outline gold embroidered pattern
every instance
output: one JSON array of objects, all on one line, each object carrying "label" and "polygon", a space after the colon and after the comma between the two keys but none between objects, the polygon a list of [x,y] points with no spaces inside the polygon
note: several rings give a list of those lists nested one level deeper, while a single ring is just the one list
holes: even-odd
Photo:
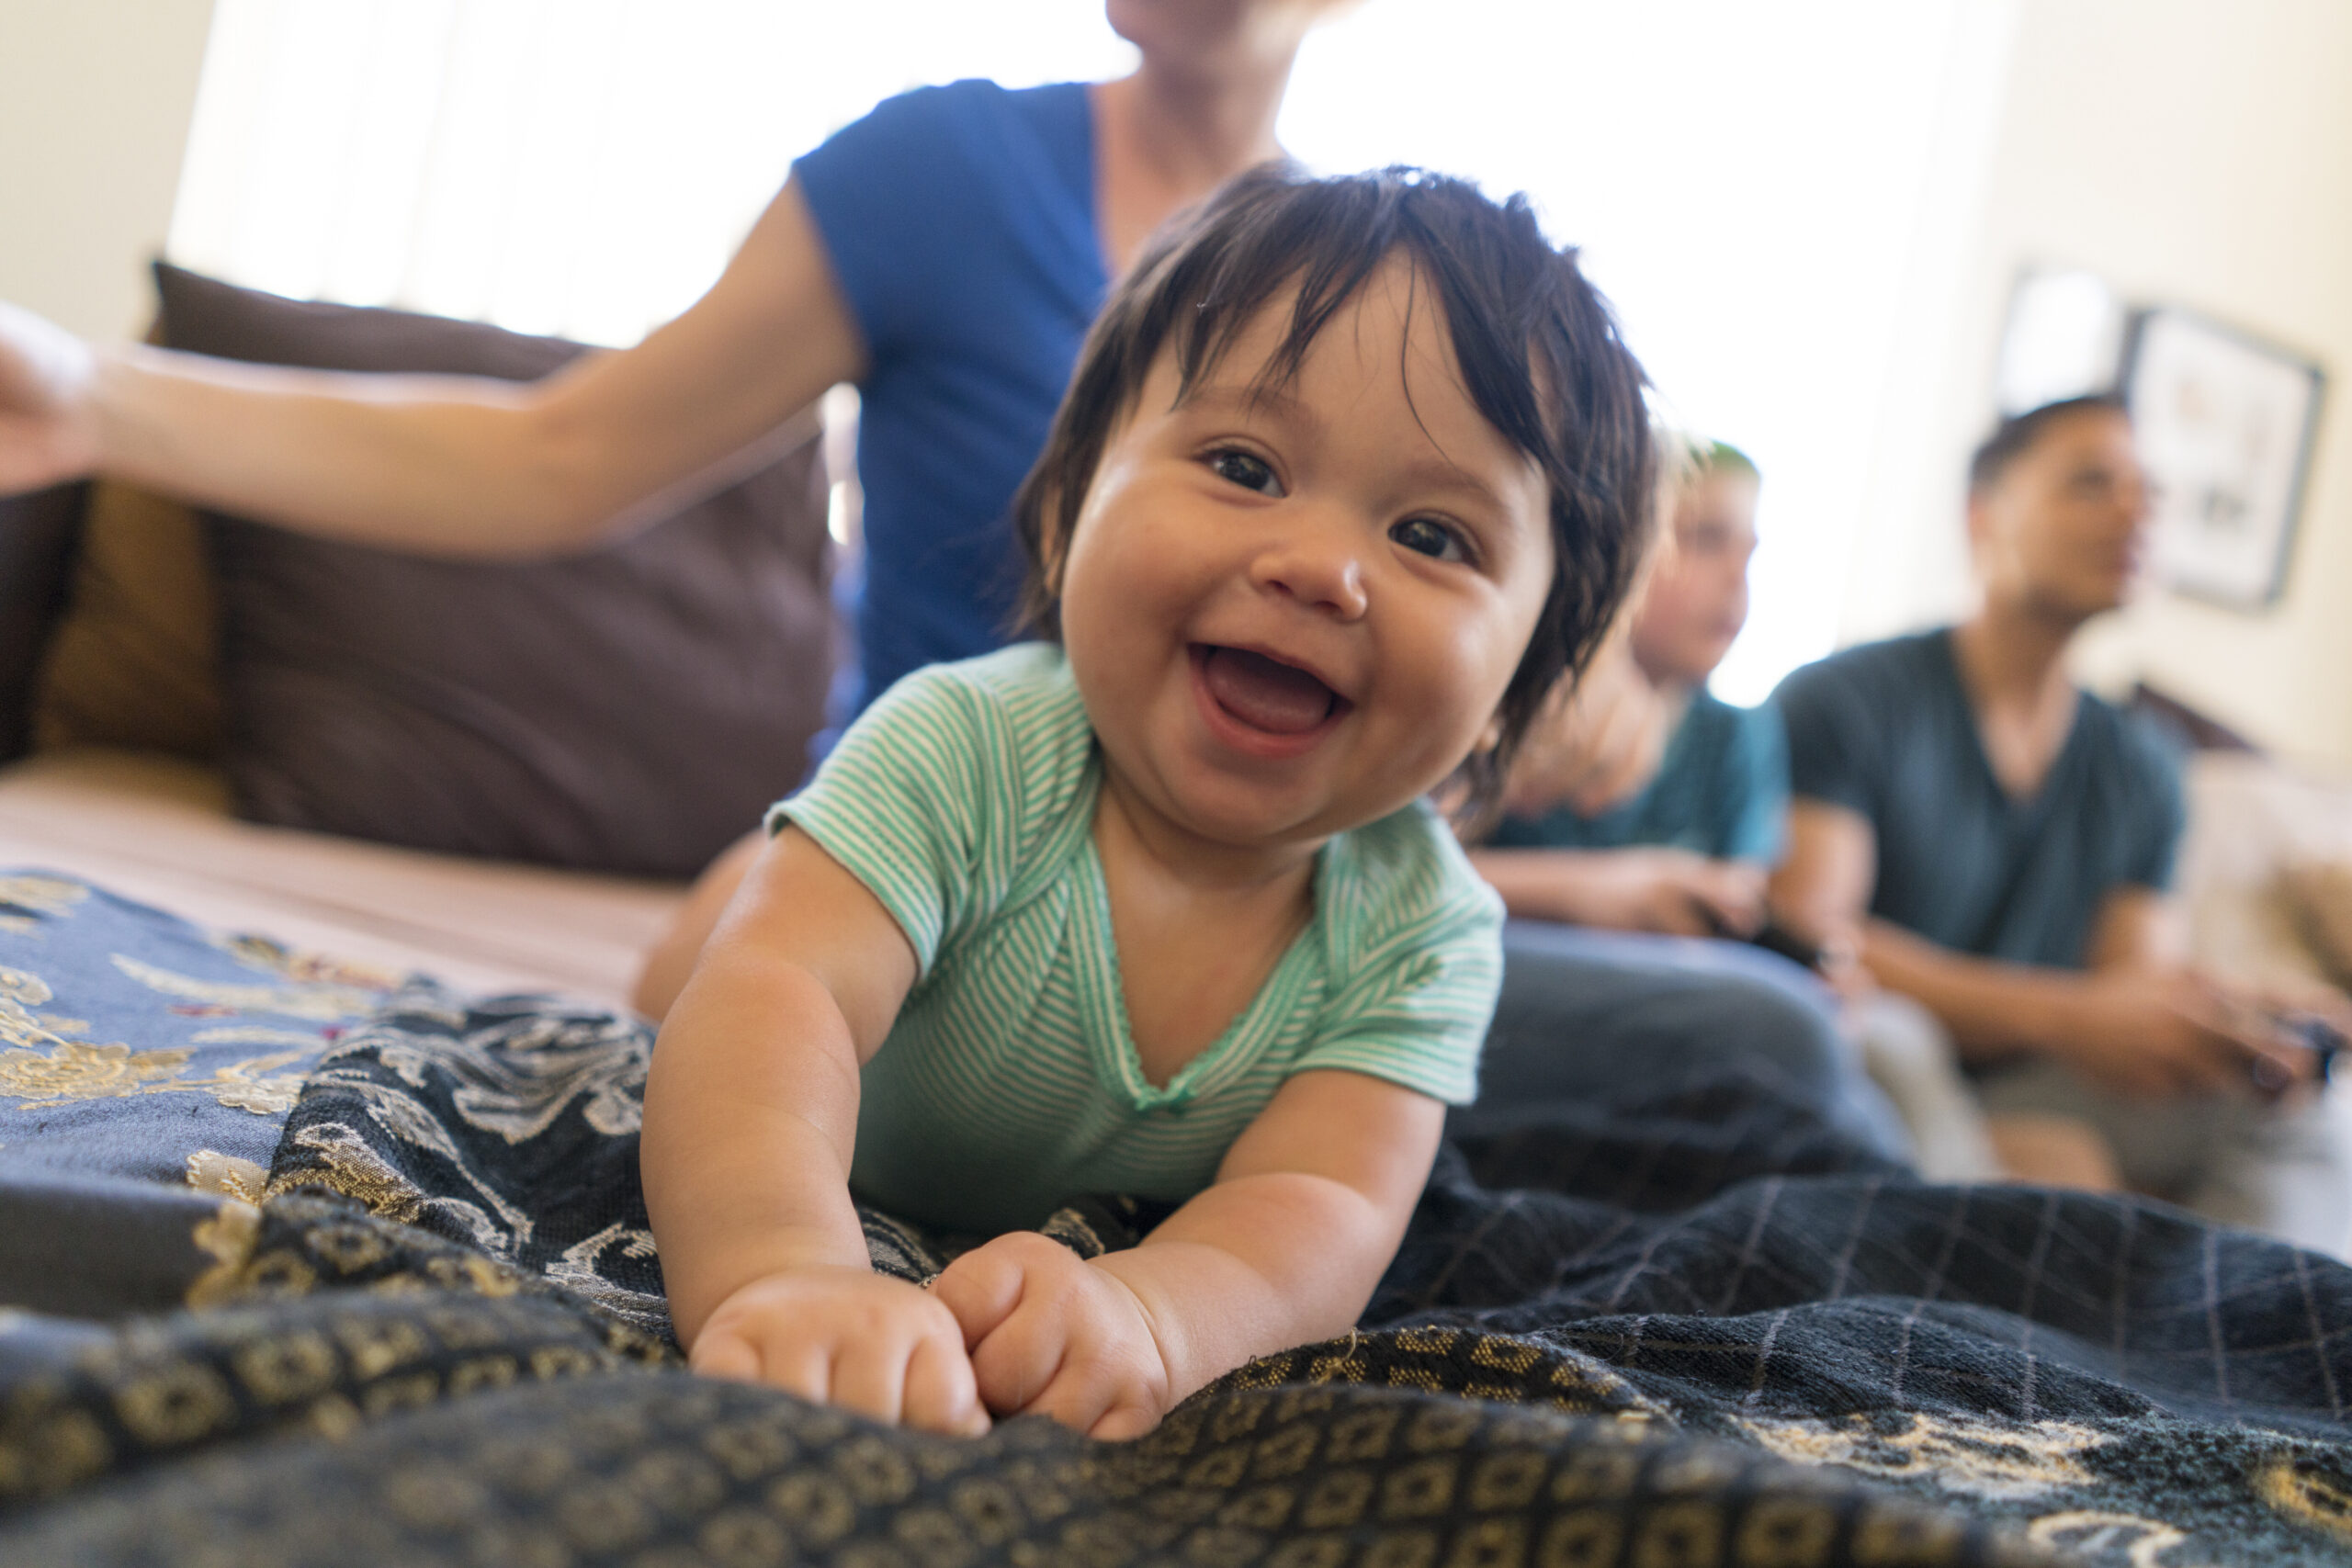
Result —
[{"label": "gold embroidered pattern", "polygon": [[17,1002],[28,1007],[40,1006],[53,998],[49,987],[36,974],[0,965],[0,998]]},{"label": "gold embroidered pattern", "polygon": [[1610,1414],[1627,1421],[1672,1420],[1669,1413],[1598,1359],[1520,1337],[1451,1328],[1416,1328],[1381,1336],[1377,1358],[1366,1353],[1371,1347],[1358,1335],[1261,1358],[1227,1375],[1217,1387],[1240,1390],[1308,1383],[1390,1387],[1453,1393],[1474,1401],[1538,1405],[1563,1414]]},{"label": "gold embroidered pattern", "polygon": [[95,1044],[62,1040],[48,1054],[28,1050],[0,1051],[0,1094],[31,1102],[18,1109],[137,1095],[173,1092],[209,1092],[223,1106],[261,1114],[281,1113],[292,1108],[302,1075],[276,1071],[316,1052],[287,1052],[230,1063],[201,1077],[179,1077],[194,1052],[186,1046],[135,1053],[125,1043]]},{"label": "gold embroidered pattern", "polygon": [[186,1164],[186,1179],[192,1189],[257,1204],[264,1195],[267,1171],[255,1162],[209,1150],[199,1150],[188,1156]]},{"label": "gold embroidered pattern", "polygon": [[[283,1114],[294,1104],[303,1075],[288,1069],[319,1054],[328,1042],[320,1031],[235,1023],[195,1032],[187,1046],[135,1050],[127,1043],[79,1040],[90,1028],[86,1021],[33,1011],[53,997],[50,984],[29,971],[0,966],[0,1095],[42,1107],[153,1093],[208,1092],[222,1106],[261,1115]],[[176,974],[119,953],[112,959],[118,970],[149,988],[180,1000],[175,1012],[222,1015],[253,1010],[325,1022],[365,1011],[379,999],[379,990],[361,988],[387,976],[248,939],[231,939],[230,951],[290,976],[291,985],[256,985],[207,981]],[[186,1076],[198,1045],[272,1044],[285,1049],[213,1067],[202,1076]]]},{"label": "gold embroidered pattern", "polygon": [[273,973],[287,980],[307,986],[322,986],[375,993],[390,991],[408,982],[409,975],[390,968],[290,947],[262,936],[232,933],[216,939],[222,951],[249,966]]},{"label": "gold embroidered pattern", "polygon": [[379,989],[339,984],[262,985],[207,980],[169,971],[119,953],[111,961],[121,974],[157,993],[226,1012],[263,1012],[330,1022],[368,1010],[380,999]]},{"label": "gold embroidered pattern", "polygon": [[[214,1304],[238,1292],[259,1235],[261,1214],[254,1203],[241,1195],[231,1195],[220,1206],[212,1217],[196,1225],[191,1237],[198,1248],[215,1260],[190,1286],[184,1299],[191,1308]],[[250,1163],[207,1152],[190,1157],[188,1173],[191,1185],[206,1186],[198,1179],[199,1163],[208,1159],[218,1164],[206,1168],[223,1181],[243,1181],[245,1170],[259,1174],[259,1168]]]},{"label": "gold embroidered pattern", "polygon": [[2274,1510],[2352,1546],[2352,1489],[2342,1478],[2321,1472],[2316,1467],[2294,1459],[2283,1459],[2266,1467],[2256,1477],[2256,1494]]},{"label": "gold embroidered pattern", "polygon": [[2159,1520],[2125,1513],[2079,1510],[2049,1515],[2037,1519],[2029,1527],[2028,1539],[2037,1544],[2062,1548],[2087,1558],[2109,1559],[2120,1551],[2132,1568],[2212,1568],[2208,1560],[2174,1558],[2166,1554],[2188,1540],[2179,1529]]},{"label": "gold embroidered pattern", "polygon": [[0,1052],[0,1093],[33,1101],[54,1102],[112,1098],[148,1092],[149,1087],[185,1067],[192,1053],[184,1047],[134,1053],[126,1043],[93,1044],[61,1040],[50,1054],[20,1049]]},{"label": "gold embroidered pattern", "polygon": [[88,890],[80,884],[36,874],[0,875],[0,931],[17,935],[34,931],[40,918],[60,916],[88,897]]},{"label": "gold embroidered pattern", "polygon": [[2011,1423],[1987,1417],[1888,1413],[1839,1418],[1742,1419],[1739,1425],[1762,1446],[1786,1459],[1812,1464],[1832,1464],[1890,1479],[1928,1477],[1948,1491],[1998,1501],[2030,1500],[2058,1490],[2093,1485],[2097,1479],[2075,1457],[2107,1441],[2100,1432],[2069,1422]]}]

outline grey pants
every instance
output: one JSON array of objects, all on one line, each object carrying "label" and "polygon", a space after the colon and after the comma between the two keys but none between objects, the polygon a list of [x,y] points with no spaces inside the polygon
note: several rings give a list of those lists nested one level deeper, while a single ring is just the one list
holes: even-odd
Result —
[{"label": "grey pants", "polygon": [[1541,1117],[1543,1102],[1669,1088],[1717,1066],[1736,1065],[1765,1077],[1841,1132],[1891,1158],[1907,1159],[1910,1146],[1899,1115],[1861,1068],[1859,1052],[1838,1029],[1831,995],[1808,970],[1746,943],[1596,931],[1548,922],[1513,920],[1505,926],[1503,989],[1480,1065],[1480,1099],[1449,1116],[1449,1132],[1476,1135]]}]

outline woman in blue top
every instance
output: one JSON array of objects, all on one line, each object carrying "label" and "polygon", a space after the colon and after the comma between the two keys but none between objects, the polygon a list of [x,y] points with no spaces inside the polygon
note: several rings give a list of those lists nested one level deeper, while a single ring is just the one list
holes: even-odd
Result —
[{"label": "woman in blue top", "polygon": [[446,556],[513,558],[586,548],[621,535],[738,470],[761,441],[837,381],[861,386],[868,562],[860,632],[866,698],[918,665],[998,647],[1018,568],[1007,518],[1012,494],[1039,449],[1088,322],[1152,230],[1242,169],[1281,154],[1273,125],[1301,39],[1333,0],[1109,0],[1110,24],[1142,51],[1137,71],[1114,82],[1011,91],[977,80],[892,98],[802,159],[716,285],[695,306],[629,350],[590,357],[540,383],[327,374],[236,365],[138,345],[97,348],[0,303],[0,494],[98,472],[319,536]]}]

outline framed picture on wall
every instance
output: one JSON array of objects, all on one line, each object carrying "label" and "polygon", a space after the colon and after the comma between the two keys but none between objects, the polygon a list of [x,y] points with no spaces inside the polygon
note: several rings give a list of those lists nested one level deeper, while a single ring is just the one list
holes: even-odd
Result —
[{"label": "framed picture on wall", "polygon": [[2316,362],[2185,310],[2160,306],[2137,313],[2131,332],[2120,385],[2132,414],[2142,455],[2156,483],[2151,564],[2159,581],[2178,592],[2237,609],[2259,609],[2281,593],[2317,426],[2324,378]]}]

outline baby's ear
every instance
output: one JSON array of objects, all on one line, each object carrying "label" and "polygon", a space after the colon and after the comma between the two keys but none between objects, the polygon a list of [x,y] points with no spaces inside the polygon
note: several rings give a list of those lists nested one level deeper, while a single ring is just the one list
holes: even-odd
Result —
[{"label": "baby's ear", "polygon": [[1481,755],[1494,752],[1499,746],[1504,733],[1504,719],[1498,711],[1490,717],[1474,744],[1473,753]]}]

